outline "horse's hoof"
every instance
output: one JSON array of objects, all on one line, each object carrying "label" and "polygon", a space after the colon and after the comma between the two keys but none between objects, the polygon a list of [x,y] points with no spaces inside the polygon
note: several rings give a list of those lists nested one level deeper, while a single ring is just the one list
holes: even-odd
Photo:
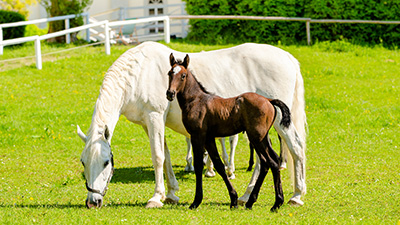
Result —
[{"label": "horse's hoof", "polygon": [[238,201],[238,205],[243,206],[245,205],[247,201],[244,200],[239,198]]},{"label": "horse's hoof", "polygon": [[208,177],[214,177],[216,175],[214,171],[212,169],[211,171],[207,170],[205,173],[205,176]]},{"label": "horse's hoof", "polygon": [[287,167],[286,163],[281,163],[280,168],[280,170],[283,170],[287,168]]},{"label": "horse's hoof", "polygon": [[194,168],[191,164],[190,166],[186,166],[184,170],[186,172],[194,172]]},{"label": "horse's hoof", "polygon": [[228,179],[232,180],[235,179],[235,174],[233,173],[230,175],[229,175]]},{"label": "horse's hoof", "polygon": [[303,206],[304,204],[304,202],[298,198],[291,198],[288,203],[289,205],[296,206]]},{"label": "horse's hoof", "polygon": [[164,202],[166,204],[178,204],[179,200],[180,199],[176,200],[170,198],[166,198]]},{"label": "horse's hoof", "polygon": [[145,208],[159,208],[163,207],[163,203],[159,202],[152,201],[148,201],[148,202]]}]

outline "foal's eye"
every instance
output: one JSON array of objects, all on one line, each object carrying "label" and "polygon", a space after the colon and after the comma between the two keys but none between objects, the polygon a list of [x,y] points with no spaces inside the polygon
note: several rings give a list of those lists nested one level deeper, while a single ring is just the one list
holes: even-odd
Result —
[{"label": "foal's eye", "polygon": [[181,79],[182,80],[184,80],[186,76],[186,74],[182,74]]},{"label": "foal's eye", "polygon": [[107,167],[110,162],[110,160],[108,160],[104,163],[104,167]]}]

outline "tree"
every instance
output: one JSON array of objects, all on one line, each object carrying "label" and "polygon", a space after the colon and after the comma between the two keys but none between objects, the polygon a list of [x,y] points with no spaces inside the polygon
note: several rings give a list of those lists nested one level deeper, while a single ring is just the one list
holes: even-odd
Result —
[{"label": "tree", "polygon": [[28,5],[32,5],[37,4],[40,0],[4,0],[0,1],[0,9],[4,9],[4,10],[17,12],[25,16],[25,18],[28,18],[29,16],[29,12],[27,8]]},{"label": "tree", "polygon": [[[47,12],[50,17],[54,17],[58,16],[74,14],[80,14],[89,8],[93,0],[41,0],[41,5],[43,5]],[[58,32],[56,31],[64,30],[65,26],[64,21],[54,21],[49,23],[49,33]],[[83,20],[81,16],[70,21],[70,28],[75,27],[83,25]],[[65,42],[65,36],[61,36],[53,39],[49,40],[49,42],[58,42],[60,43]],[[77,33],[71,34],[72,41],[77,40],[76,36]]]}]

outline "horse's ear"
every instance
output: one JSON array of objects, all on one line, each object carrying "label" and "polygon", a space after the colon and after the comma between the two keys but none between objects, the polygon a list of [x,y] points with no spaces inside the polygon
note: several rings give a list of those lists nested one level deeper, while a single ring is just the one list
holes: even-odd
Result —
[{"label": "horse's ear", "polygon": [[77,133],[78,135],[83,141],[84,142],[86,143],[87,137],[86,136],[81,130],[78,124],[77,127]]},{"label": "horse's ear", "polygon": [[176,64],[176,61],[173,55],[173,53],[171,53],[169,59],[170,57],[170,63],[171,67]]},{"label": "horse's ear", "polygon": [[110,135],[111,137],[109,129],[107,125],[105,125],[105,127],[104,136],[105,140],[109,141]]},{"label": "horse's ear", "polygon": [[187,53],[182,64],[187,70],[189,63],[189,60],[190,62],[189,56]]}]

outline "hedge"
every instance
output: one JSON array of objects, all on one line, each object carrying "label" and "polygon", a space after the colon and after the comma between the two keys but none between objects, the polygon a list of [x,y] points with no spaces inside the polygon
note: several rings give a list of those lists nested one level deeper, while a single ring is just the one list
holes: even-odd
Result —
[{"label": "hedge", "polygon": [[[21,14],[16,12],[10,11],[0,10],[0,24],[7,23],[9,23],[21,21],[25,21],[25,17]],[[25,31],[25,27],[27,26],[19,26],[17,27],[4,28],[3,31],[3,40],[10,39],[18,38],[20,37],[24,37]]]},{"label": "hedge", "polygon": [[[185,0],[187,13],[191,15],[234,15],[269,16],[300,17],[316,19],[343,19],[366,20],[400,20],[400,1],[396,0],[377,1],[372,0],[270,0]],[[272,43],[281,42],[285,44],[305,44],[307,40],[305,22],[265,21],[223,20],[190,20],[191,29],[188,35],[188,40],[219,44],[226,43],[255,42]],[[354,24],[327,24],[311,23],[311,36],[313,41],[333,41],[341,39],[345,39],[358,44],[382,44],[386,46],[400,46],[400,25]]]}]

